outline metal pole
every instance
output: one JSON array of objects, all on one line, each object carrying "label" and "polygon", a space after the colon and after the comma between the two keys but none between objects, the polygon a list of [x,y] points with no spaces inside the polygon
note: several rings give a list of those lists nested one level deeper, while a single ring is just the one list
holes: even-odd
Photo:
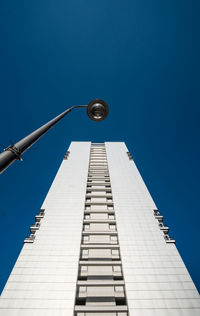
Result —
[{"label": "metal pole", "polygon": [[15,144],[11,146],[6,147],[2,153],[0,153],[0,173],[2,173],[10,165],[16,160],[22,160],[21,155],[29,148],[43,135],[52,127],[66,115],[72,110],[75,108],[87,108],[87,105],[78,105],[70,108],[66,110],[62,113],[51,120],[33,132]]}]

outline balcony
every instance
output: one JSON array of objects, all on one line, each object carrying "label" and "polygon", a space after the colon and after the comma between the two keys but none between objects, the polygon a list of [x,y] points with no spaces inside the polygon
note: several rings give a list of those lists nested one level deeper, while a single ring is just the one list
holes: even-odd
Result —
[{"label": "balcony", "polygon": [[35,233],[35,231],[39,229],[40,225],[40,223],[38,222],[34,223],[36,224],[31,225],[30,230],[31,234],[34,233]]},{"label": "balcony", "polygon": [[163,220],[163,216],[161,214],[158,210],[154,210],[154,215],[157,220],[162,221]]},{"label": "balcony", "polygon": [[66,160],[67,160],[70,153],[70,151],[67,151],[64,156],[63,159]]},{"label": "balcony", "polygon": [[35,220],[36,222],[40,222],[40,220],[44,217],[45,211],[46,210],[42,209],[41,208],[40,213],[35,216]]},{"label": "balcony", "polygon": [[96,206],[100,205],[105,206],[105,208],[109,207],[113,207],[113,205],[114,205],[112,201],[108,200],[104,202],[105,201],[100,202],[99,200],[98,202],[96,201],[86,200],[85,204],[86,208],[88,206]]},{"label": "balcony", "polygon": [[174,237],[172,237],[167,234],[166,235],[165,233],[164,238],[167,244],[168,243],[175,243],[175,241]]},{"label": "balcony", "polygon": [[169,227],[161,222],[159,224],[160,231],[161,230],[167,233],[169,232]]},{"label": "balcony", "polygon": [[24,243],[33,243],[35,238],[35,236],[36,235],[32,234],[30,236],[25,238]]},{"label": "balcony", "polygon": [[97,192],[99,191],[93,192],[89,192],[91,193],[87,192],[86,194],[86,198],[107,198],[112,199],[112,193],[108,192],[110,193],[105,192],[105,190],[103,191]]},{"label": "balcony", "polygon": [[116,220],[114,219],[108,219],[110,218],[104,219],[94,219],[88,218],[90,219],[84,219],[83,222],[84,224],[97,223],[105,223],[112,224],[116,224]]},{"label": "balcony", "polygon": [[76,303],[74,308],[75,310],[75,316],[84,316],[97,314],[98,316],[102,315],[121,316],[128,316],[128,308],[126,305],[122,305],[110,306],[108,305],[104,306],[95,304],[91,305],[86,305],[84,304],[78,305]]},{"label": "balcony", "polygon": [[112,193],[111,188],[109,188],[107,189],[102,187],[98,188],[94,187],[95,188],[87,188],[86,194],[92,194],[94,191],[94,194],[101,194],[101,192],[108,194],[111,194]]},{"label": "balcony", "polygon": [[129,153],[131,152],[127,152],[127,154],[129,158],[129,160],[133,160],[133,158],[131,154]]},{"label": "balcony", "polygon": [[117,236],[117,231],[108,230],[102,231],[96,231],[92,230],[94,231],[90,230],[92,231],[88,230],[88,231],[86,230],[84,231],[82,231],[82,236],[85,236],[94,235],[92,236],[97,235],[107,235],[112,236],[110,235],[115,236]]}]

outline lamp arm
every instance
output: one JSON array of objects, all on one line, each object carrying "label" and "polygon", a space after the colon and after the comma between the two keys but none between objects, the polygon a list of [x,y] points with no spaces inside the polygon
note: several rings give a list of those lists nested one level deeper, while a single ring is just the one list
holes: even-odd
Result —
[{"label": "lamp arm", "polygon": [[2,153],[0,153],[0,173],[2,173],[10,165],[16,160],[22,160],[22,159],[21,155],[28,149],[42,136],[59,121],[70,112],[74,109],[77,108],[87,108],[87,105],[76,105],[78,106],[73,106],[69,108],[48,122],[33,132],[16,143],[16,144],[6,147]]}]

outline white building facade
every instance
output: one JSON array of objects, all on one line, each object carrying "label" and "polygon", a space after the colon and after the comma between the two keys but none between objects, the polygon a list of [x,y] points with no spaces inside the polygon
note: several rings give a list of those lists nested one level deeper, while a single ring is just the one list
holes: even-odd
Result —
[{"label": "white building facade", "polygon": [[29,237],[25,239],[24,245],[2,293],[0,301],[0,316],[134,316],[200,316],[200,301],[198,292],[176,248],[174,239],[168,235],[168,228],[163,223],[163,217],[158,211],[137,169],[133,160],[124,143],[116,142],[107,142],[100,144],[93,144],[89,142],[72,142],[66,154],[38,215],[36,215],[35,223],[30,229],[31,233]]}]

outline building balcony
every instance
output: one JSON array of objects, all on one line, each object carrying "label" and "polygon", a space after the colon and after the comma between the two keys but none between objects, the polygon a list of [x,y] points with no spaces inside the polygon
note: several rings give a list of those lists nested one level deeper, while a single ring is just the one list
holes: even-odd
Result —
[{"label": "building balcony", "polygon": [[110,184],[110,180],[108,179],[94,180],[92,180],[88,179],[87,184],[98,185],[103,185]]},{"label": "building balcony", "polygon": [[169,232],[169,227],[162,223],[162,222],[158,224],[160,225],[159,226],[160,230],[161,230],[167,233]]},{"label": "building balcony", "polygon": [[103,190],[107,189],[110,189],[111,187],[110,183],[94,183],[90,182],[88,183],[87,184],[87,189],[93,189],[91,190],[96,189],[105,189]]},{"label": "building balcony", "polygon": [[104,195],[106,191],[106,194],[111,194],[111,192],[112,194],[111,189],[106,189],[101,187],[99,188],[91,188],[87,189],[86,195],[87,194],[92,194],[92,193],[96,194],[97,191],[97,194],[101,193],[102,191]]},{"label": "building balcony", "polygon": [[94,201],[86,201],[85,204],[85,206],[91,206],[91,205],[95,206],[96,204],[96,206],[101,205],[105,205],[105,209],[106,207],[107,206],[112,206],[113,208],[113,202],[111,201],[102,202],[104,201],[100,202],[99,200],[98,202]]},{"label": "building balcony", "polygon": [[161,214],[158,210],[154,210],[154,215],[157,220],[162,221],[163,220],[163,216]]},{"label": "building balcony", "polygon": [[97,174],[95,174],[93,175],[88,176],[88,181],[95,181],[93,180],[97,181],[101,181],[110,180],[109,176],[107,175],[102,174],[104,175],[99,174],[101,175]]},{"label": "building balcony", "polygon": [[70,153],[70,151],[67,151],[64,156],[63,159],[66,160],[67,160]]},{"label": "building balcony", "polygon": [[85,224],[98,223],[96,224],[100,223],[115,224],[116,226],[116,221],[115,219],[111,219],[107,218],[109,219],[84,219],[83,222]]},{"label": "building balcony", "polygon": [[119,249],[119,245],[118,244],[116,245],[107,244],[101,245],[97,244],[91,245],[86,245],[82,244],[80,247],[82,248],[80,249],[102,249],[102,248],[106,249],[110,249],[117,250]]},{"label": "building balcony", "polygon": [[113,316],[128,316],[128,307],[125,305],[119,305],[109,306],[108,303],[104,306],[99,304],[100,305],[95,304],[91,305],[86,305],[82,303],[82,304],[79,305],[75,304],[75,309],[74,307],[75,312],[75,316],[89,315],[89,313],[96,313],[100,315],[107,315],[111,314]]},{"label": "building balcony", "polygon": [[165,233],[164,238],[167,244],[168,243],[175,243],[175,241],[174,237],[172,237],[167,234],[166,235]]},{"label": "building balcony", "polygon": [[30,230],[31,233],[35,233],[34,232],[39,229],[40,225],[40,223],[38,222],[34,223],[36,224],[31,225]]},{"label": "building balcony", "polygon": [[33,243],[35,238],[35,236],[36,235],[32,234],[30,236],[25,238],[24,243]]},{"label": "building balcony", "polygon": [[117,236],[117,231],[110,231],[112,230],[104,231],[94,231],[90,230],[92,231],[82,231],[82,236],[85,236],[94,235],[92,236],[97,235],[107,235],[112,236],[110,235],[114,236]]},{"label": "building balcony", "polygon": [[107,279],[101,280],[95,279],[97,280],[84,280],[82,281],[78,280],[77,283],[78,286],[95,286],[104,284],[102,285],[106,286],[108,285],[119,286],[124,286],[125,284],[124,280],[117,280]]},{"label": "building balcony", "polygon": [[45,211],[46,210],[41,209],[39,215],[38,213],[35,217],[35,221],[37,222],[41,222],[39,221],[44,217]]},{"label": "building balcony", "polygon": [[97,192],[87,193],[86,194],[86,198],[112,198],[112,193],[105,193],[105,191],[103,192],[104,191],[100,192],[96,191]]},{"label": "building balcony", "polygon": [[129,160],[133,160],[133,158],[131,154],[129,153],[131,152],[127,152],[127,154],[129,158]]}]

